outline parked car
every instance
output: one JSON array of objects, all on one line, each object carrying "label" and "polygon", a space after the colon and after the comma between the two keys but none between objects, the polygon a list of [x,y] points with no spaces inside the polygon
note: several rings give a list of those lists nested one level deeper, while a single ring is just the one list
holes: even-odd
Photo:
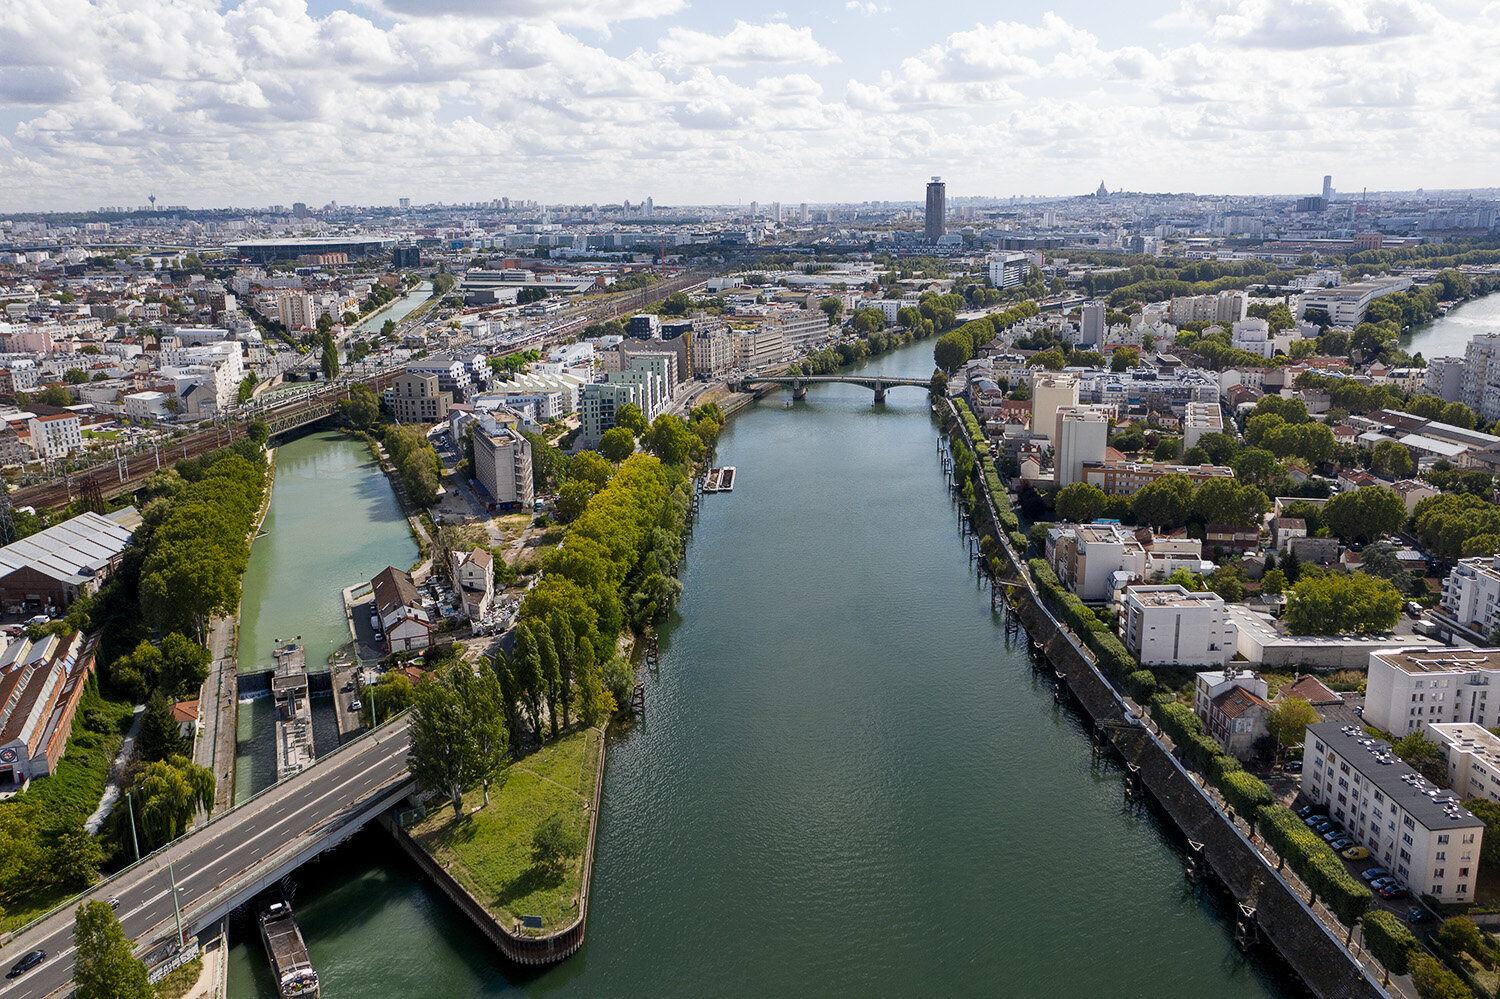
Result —
[{"label": "parked car", "polygon": [[1346,836],[1340,836],[1329,842],[1330,849],[1340,853],[1355,846],[1355,841]]},{"label": "parked car", "polygon": [[1383,899],[1398,899],[1410,897],[1407,889],[1398,884],[1378,889],[1378,892]]},{"label": "parked car", "polygon": [[1362,846],[1357,845],[1341,850],[1341,856],[1347,860],[1359,860],[1366,859],[1370,856],[1368,849]]},{"label": "parked car", "polygon": [[1340,826],[1336,824],[1322,832],[1321,835],[1325,842],[1330,843],[1337,839],[1345,837],[1345,830]]},{"label": "parked car", "polygon": [[1298,817],[1305,820],[1316,815],[1326,815],[1328,811],[1328,805],[1319,803],[1305,806],[1297,811]]},{"label": "parked car", "polygon": [[1311,815],[1303,819],[1305,825],[1318,832],[1319,827],[1329,827],[1334,823],[1325,815],[1317,814],[1319,815]]},{"label": "parked car", "polygon": [[1408,921],[1414,924],[1422,924],[1436,921],[1436,917],[1426,909],[1421,907],[1413,907],[1408,914]]},{"label": "parked car", "polygon": [[1361,878],[1367,882],[1373,882],[1379,879],[1390,877],[1390,872],[1382,867],[1377,866],[1365,870],[1360,874]]},{"label": "parked car", "polygon": [[37,966],[45,960],[47,956],[46,952],[42,950],[35,950],[28,953],[15,963],[7,974],[7,979],[17,978]]},{"label": "parked car", "polygon": [[1377,879],[1370,882],[1371,888],[1377,891],[1382,891],[1388,888],[1399,886],[1399,882],[1393,877],[1388,875]]},{"label": "parked car", "polygon": [[357,712],[361,710],[362,704],[360,700],[356,698],[357,699],[352,700],[350,706],[350,710]]},{"label": "parked car", "polygon": [[1282,768],[1284,772],[1298,774],[1302,773],[1303,767],[1303,761],[1297,760],[1285,762]]}]

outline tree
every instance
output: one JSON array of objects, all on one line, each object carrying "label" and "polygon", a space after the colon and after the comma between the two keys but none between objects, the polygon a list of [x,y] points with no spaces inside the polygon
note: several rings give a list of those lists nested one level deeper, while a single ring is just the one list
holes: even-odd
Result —
[{"label": "tree", "polygon": [[562,870],[571,859],[580,855],[584,847],[583,837],[576,825],[567,821],[561,813],[554,812],[540,823],[533,834],[532,847],[532,859],[553,874]]},{"label": "tree", "polygon": [[60,385],[49,385],[42,389],[35,397],[37,403],[49,406],[64,407],[74,404],[72,394],[67,389]]},{"label": "tree", "polygon": [[644,414],[640,408],[633,403],[626,403],[617,409],[616,418],[616,426],[625,428],[638,438],[645,434],[649,430],[649,425]]},{"label": "tree", "polygon": [[1124,372],[1140,363],[1140,351],[1133,347],[1120,347],[1115,350],[1111,358],[1110,368],[1114,372]]},{"label": "tree", "polygon": [[81,825],[59,831],[51,849],[50,867],[52,875],[58,883],[74,891],[82,891],[94,883],[104,859],[104,853],[99,841],[87,833]]},{"label": "tree", "polygon": [[410,731],[409,768],[422,787],[447,796],[456,816],[462,815],[462,794],[473,783],[472,760],[465,706],[460,701],[452,684],[435,679],[415,686]]},{"label": "tree", "polygon": [[1080,482],[1068,485],[1058,492],[1055,502],[1056,513],[1061,520],[1079,523],[1091,522],[1100,516],[1108,499],[1103,491],[1095,485]]},{"label": "tree", "polygon": [[1466,952],[1482,965],[1488,967],[1491,963],[1490,950],[1486,943],[1485,935],[1472,920],[1465,916],[1455,916],[1447,919],[1438,933],[1438,940],[1451,952]]},{"label": "tree", "polygon": [[379,419],[380,399],[370,386],[360,383],[351,387],[348,399],[338,401],[338,409],[341,415],[357,428],[368,429]]},{"label": "tree", "polygon": [[1224,524],[1238,526],[1256,525],[1260,518],[1270,507],[1270,501],[1261,491],[1253,486],[1244,484],[1232,478],[1214,478],[1203,483],[1196,491],[1193,498],[1193,513],[1207,524]]},{"label": "tree", "polygon": [[1261,581],[1261,590],[1264,595],[1280,595],[1284,591],[1287,581],[1284,572],[1280,569],[1273,568],[1265,571]]},{"label": "tree", "polygon": [[844,302],[839,298],[830,296],[821,300],[818,307],[827,317],[828,325],[833,325],[844,310]]},{"label": "tree", "polygon": [[578,692],[578,713],[585,725],[594,726],[614,711],[615,707],[611,693],[604,690],[602,670],[594,655],[592,645],[587,638],[579,637],[575,651]]},{"label": "tree", "polygon": [[1318,723],[1320,719],[1308,700],[1297,697],[1287,697],[1275,705],[1267,722],[1268,730],[1281,746],[1290,749],[1303,744],[1307,726]]},{"label": "tree", "polygon": [[1460,402],[1453,402],[1444,406],[1437,421],[1469,430],[1474,429],[1478,422],[1477,416],[1464,404]]},{"label": "tree", "polygon": [[1365,946],[1385,970],[1385,982],[1392,974],[1401,975],[1407,973],[1411,954],[1418,949],[1418,943],[1404,924],[1395,916],[1384,910],[1377,910],[1366,914],[1363,920]]},{"label": "tree", "polygon": [[564,473],[565,478],[586,484],[594,492],[601,490],[607,485],[614,472],[613,466],[596,451],[584,450],[575,455]]},{"label": "tree", "polygon": [[1323,509],[1323,521],[1330,531],[1348,544],[1369,542],[1398,530],[1407,518],[1405,503],[1396,492],[1381,486],[1367,486],[1335,496]]},{"label": "tree", "polygon": [[254,397],[255,388],[258,386],[258,378],[252,373],[245,375],[238,388],[237,401],[242,405],[251,401]]},{"label": "tree", "polygon": [[530,621],[524,620],[516,627],[516,642],[512,659],[512,675],[515,679],[520,699],[526,708],[531,721],[533,730],[539,742],[544,741],[541,714],[542,695],[544,687],[544,668],[540,644]]},{"label": "tree", "polygon": [[185,832],[195,813],[200,809],[210,813],[214,803],[215,775],[207,768],[198,766],[182,755],[176,755],[148,764],[138,775],[134,789],[139,805],[142,835],[154,846],[165,844]]},{"label": "tree", "polygon": [[1444,967],[1440,962],[1424,953],[1414,951],[1409,962],[1409,970],[1420,999],[1472,999],[1473,994],[1459,977]]},{"label": "tree", "polygon": [[1058,371],[1065,367],[1067,362],[1062,353],[1055,349],[1041,351],[1033,355],[1028,362],[1029,366],[1038,366],[1050,371]]},{"label": "tree", "polygon": [[663,301],[660,307],[660,313],[665,316],[685,316],[691,306],[691,301],[687,293],[678,291],[671,294]]},{"label": "tree", "polygon": [[470,781],[477,780],[482,788],[483,806],[489,806],[489,788],[503,766],[509,745],[508,733],[501,686],[490,660],[482,660],[472,668],[462,661],[455,663],[433,682],[451,684],[464,714],[465,736],[464,745],[470,756],[468,763]]},{"label": "tree", "polygon": [[950,376],[972,357],[972,339],[955,331],[938,338],[934,345],[934,361],[937,367]]},{"label": "tree", "polygon": [[[1288,603],[1284,617],[1289,633],[1296,635],[1327,635],[1348,633],[1381,634],[1390,632],[1399,620],[1402,597],[1388,581],[1362,573],[1354,573],[1299,580],[1288,592]],[[1284,572],[1290,562],[1283,562]]]},{"label": "tree", "polygon": [[1362,567],[1364,571],[1388,580],[1399,592],[1408,593],[1411,589],[1411,575],[1397,554],[1397,547],[1387,542],[1376,542],[1365,546],[1360,553]]},{"label": "tree", "polygon": [[687,462],[698,439],[680,417],[670,414],[659,415],[642,439],[643,447],[669,465],[681,465]]},{"label": "tree", "polygon": [[146,965],[133,956],[133,941],[126,937],[114,910],[104,901],[89,901],[79,906],[75,915],[73,976],[77,999],[155,999],[156,993],[149,981]]},{"label": "tree", "polygon": [[64,374],[63,379],[66,384],[72,385],[83,384],[89,381],[88,373],[82,369],[74,368],[70,368]]},{"label": "tree", "polygon": [[1396,479],[1405,478],[1412,473],[1413,463],[1410,453],[1404,446],[1395,441],[1388,440],[1378,442],[1372,450],[1370,469],[1372,473],[1387,478]]},{"label": "tree", "polygon": [[162,639],[159,684],[162,691],[168,698],[176,699],[191,694],[196,694],[208,676],[212,655],[208,649],[194,642],[176,631]]},{"label": "tree", "polygon": [[1131,500],[1131,509],[1139,523],[1161,528],[1176,528],[1185,523],[1191,508],[1194,489],[1191,481],[1185,474],[1173,473],[1157,478],[1140,489]]},{"label": "tree", "polygon": [[247,426],[247,435],[257,446],[264,447],[269,439],[269,428],[265,421],[257,419],[251,421]]},{"label": "tree", "polygon": [[629,429],[622,427],[615,427],[603,433],[599,441],[598,450],[604,457],[617,464],[628,458],[635,450],[635,438]]},{"label": "tree", "polygon": [[323,339],[320,363],[320,368],[325,379],[332,380],[336,378],[339,372],[338,352],[333,340],[331,333],[326,333]]},{"label": "tree", "polygon": [[184,754],[186,747],[170,703],[160,691],[156,691],[149,699],[141,721],[141,727],[137,739],[137,746],[142,760],[147,762],[163,760]]},{"label": "tree", "polygon": [[1238,478],[1262,488],[1269,485],[1282,474],[1282,469],[1274,454],[1264,449],[1252,448],[1240,452],[1232,459],[1231,464]]},{"label": "tree", "polygon": [[1416,731],[1398,740],[1393,747],[1395,754],[1415,770],[1433,783],[1441,787],[1448,786],[1449,780],[1444,752],[1421,731]]}]

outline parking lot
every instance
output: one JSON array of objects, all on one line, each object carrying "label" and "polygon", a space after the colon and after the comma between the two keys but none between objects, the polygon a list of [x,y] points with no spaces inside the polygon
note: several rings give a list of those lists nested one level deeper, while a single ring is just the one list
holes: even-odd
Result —
[{"label": "parking lot", "polygon": [[[1391,872],[1382,878],[1367,874],[1376,870],[1386,870],[1383,860],[1373,855],[1357,859],[1351,859],[1343,854],[1344,850],[1357,847],[1353,837],[1344,832],[1342,825],[1327,815],[1327,806],[1314,804],[1308,799],[1299,797],[1293,807],[1305,824],[1337,853],[1352,877],[1360,883],[1368,886],[1376,893],[1372,908],[1383,908],[1417,929],[1426,924],[1439,925],[1441,921]],[[1333,833],[1343,833],[1342,840]]]}]

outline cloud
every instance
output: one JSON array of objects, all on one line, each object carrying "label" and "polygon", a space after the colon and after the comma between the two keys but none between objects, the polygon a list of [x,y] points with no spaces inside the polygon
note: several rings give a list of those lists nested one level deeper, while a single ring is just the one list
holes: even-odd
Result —
[{"label": "cloud", "polygon": [[814,40],[811,29],[775,22],[756,26],[737,20],[734,29],[720,36],[678,27],[671,28],[659,44],[659,49],[668,60],[678,64],[736,66],[757,63],[810,63],[825,65],[838,61],[838,56]]},{"label": "cloud", "polygon": [[1248,47],[1300,50],[1325,47],[1359,45],[1427,34],[1441,18],[1436,9],[1421,0],[1183,0],[1177,22],[1206,28],[1215,39]]},{"label": "cloud", "polygon": [[890,6],[878,3],[873,0],[848,0],[844,5],[844,9],[854,12],[866,17],[870,17],[880,14],[886,14],[890,12]]}]

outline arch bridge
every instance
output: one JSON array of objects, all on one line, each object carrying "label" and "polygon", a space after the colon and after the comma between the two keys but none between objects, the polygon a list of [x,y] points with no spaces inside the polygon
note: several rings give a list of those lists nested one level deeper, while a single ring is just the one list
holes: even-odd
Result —
[{"label": "arch bridge", "polygon": [[860,385],[874,390],[876,403],[884,403],[887,390],[893,387],[912,387],[929,390],[930,380],[874,375],[835,375],[825,376],[786,375],[782,376],[744,376],[739,383],[741,389],[757,385],[786,385],[791,387],[793,399],[804,399],[809,385],[825,383],[840,383]]}]

